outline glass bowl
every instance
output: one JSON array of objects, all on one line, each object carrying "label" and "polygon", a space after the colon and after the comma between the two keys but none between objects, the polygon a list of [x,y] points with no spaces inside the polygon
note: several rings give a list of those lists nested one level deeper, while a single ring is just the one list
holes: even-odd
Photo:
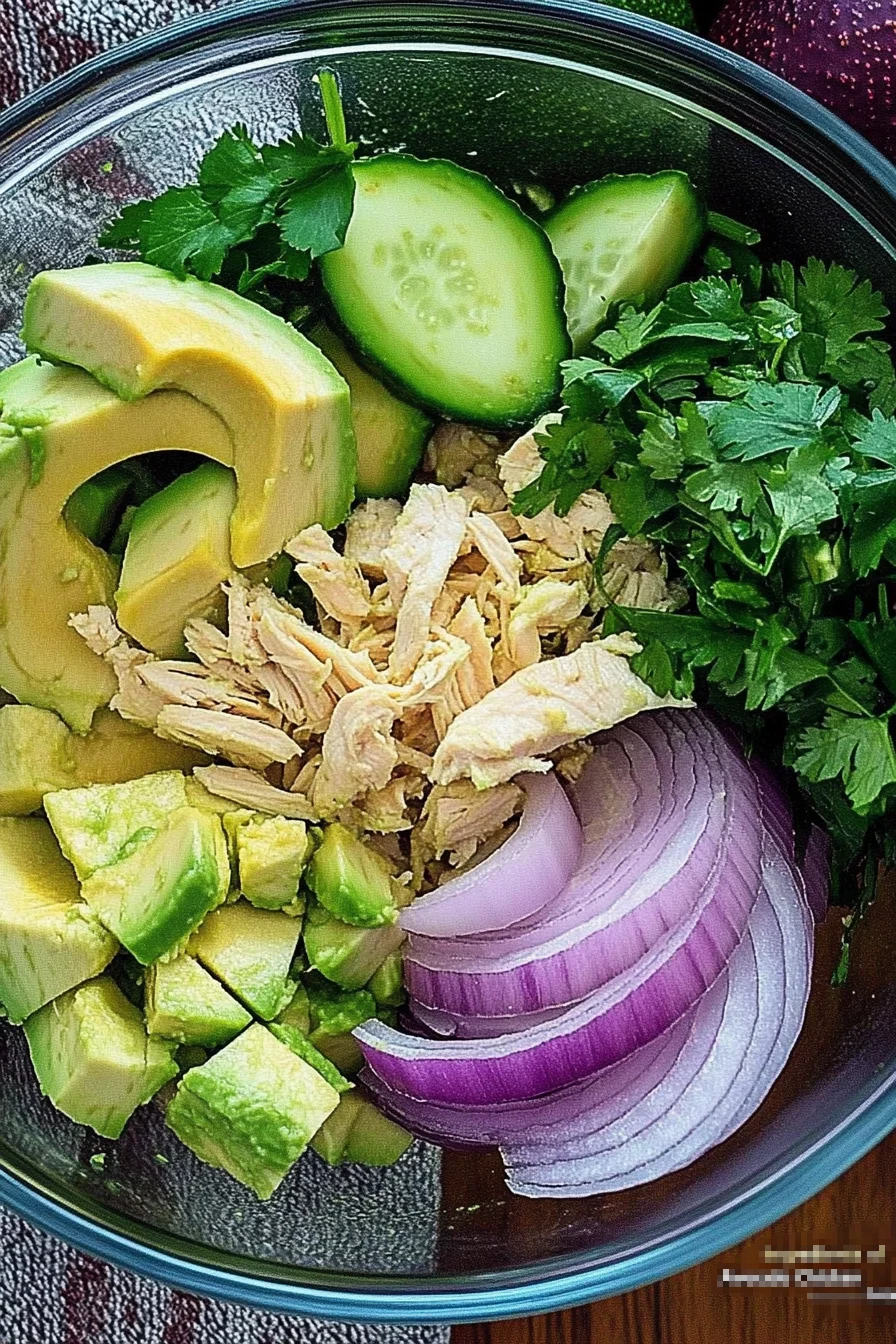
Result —
[{"label": "glass bowl", "polygon": [[[485,171],[511,192],[537,181],[559,191],[604,173],[679,167],[689,172],[715,207],[760,227],[769,253],[800,259],[811,254],[851,264],[896,302],[896,171],[861,138],[818,105],[748,62],[690,35],[583,0],[454,0],[449,3],[376,3],[371,0],[290,0],[233,6],[128,44],[78,69],[0,116],[0,361],[19,357],[18,322],[27,281],[40,268],[78,263],[92,251],[99,229],[123,202],[184,180],[217,132],[239,120],[267,139],[302,126],[320,134],[322,120],[311,76],[323,61],[341,76],[350,131],[367,146],[443,155]],[[625,1290],[684,1268],[767,1225],[840,1174],[896,1124],[896,1011],[889,987],[896,941],[881,901],[857,941],[854,971],[845,991],[828,985],[840,928],[833,913],[821,931],[811,1012],[796,1053],[762,1109],[732,1139],[683,1172],[624,1194],[576,1201],[534,1202],[507,1194],[496,1154],[442,1155],[420,1143],[392,1170],[331,1169],[309,1154],[268,1204],[261,1204],[223,1174],[202,1167],[169,1135],[157,1106],[144,1107],[115,1146],[64,1120],[38,1095],[18,1031],[0,1030],[0,1198],[26,1218],[87,1251],[185,1289],[272,1309],[365,1321],[462,1321],[539,1312]]]}]

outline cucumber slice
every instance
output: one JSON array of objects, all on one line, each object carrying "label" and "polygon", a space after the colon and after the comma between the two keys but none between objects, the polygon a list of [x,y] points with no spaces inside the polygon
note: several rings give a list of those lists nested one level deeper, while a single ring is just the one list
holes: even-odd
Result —
[{"label": "cucumber slice", "polygon": [[653,302],[677,277],[700,240],[705,227],[705,211],[687,177],[676,170],[649,175],[610,176],[576,190],[544,220],[544,227],[560,263],[566,283],[566,310],[569,329],[576,353],[587,348],[606,316],[610,303],[626,299]]},{"label": "cucumber slice", "polygon": [[433,420],[419,409],[399,399],[380,381],[372,376],[355,361],[343,341],[330,327],[321,321],[308,333],[309,339],[324,353],[348,384],[351,398],[351,412],[357,450],[356,495],[362,498],[386,498],[403,496],[422,457],[433,426]]},{"label": "cucumber slice", "polygon": [[560,387],[560,362],[570,353],[562,309],[562,275],[542,230],[485,178],[444,160],[420,160],[404,155],[385,155],[355,163],[355,207],[343,248],[321,257],[322,276],[337,320],[363,359],[410,399],[446,415],[489,426],[530,422],[554,402]]}]

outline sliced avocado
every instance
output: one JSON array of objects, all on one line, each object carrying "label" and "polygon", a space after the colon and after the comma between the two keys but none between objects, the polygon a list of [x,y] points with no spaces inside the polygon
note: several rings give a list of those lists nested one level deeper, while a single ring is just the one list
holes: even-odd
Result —
[{"label": "sliced avocado", "polygon": [[186,1044],[214,1047],[226,1044],[253,1021],[248,1011],[191,956],[182,955],[171,960],[158,962],[147,970],[145,1008],[147,1027],[152,1034]]},{"label": "sliced avocado", "polygon": [[153,733],[105,708],[96,712],[91,730],[84,736],[73,733],[54,712],[27,705],[10,704],[0,707],[0,815],[25,815],[39,809],[46,793],[90,784],[123,782],[158,771],[184,770],[209,761],[202,753],[156,737]]},{"label": "sliced avocado", "polygon": [[18,1023],[57,996],[100,973],[114,957],[118,946],[116,940],[101,924],[91,909],[82,901],[75,874],[63,856],[48,824],[38,817],[0,818],[0,997],[12,1022]]},{"label": "sliced avocado", "polygon": [[202,1161],[224,1169],[263,1199],[269,1198],[308,1145],[309,1140],[338,1105],[339,1093],[314,1069],[260,1024],[254,1024],[205,1063],[186,1072],[168,1108],[166,1120],[172,1130]]},{"label": "sliced avocado", "polygon": [[398,924],[364,929],[350,925],[336,918],[316,901],[311,901],[307,908],[303,936],[308,963],[328,979],[348,990],[358,989],[365,985],[387,957],[400,946],[404,939],[404,933]]},{"label": "sliced avocado", "polygon": [[300,922],[281,912],[257,909],[244,900],[221,907],[208,916],[190,940],[187,951],[194,956],[255,1014],[266,1020],[274,1019],[292,1000],[295,987],[289,976],[300,933]]},{"label": "sliced avocado", "polygon": [[177,479],[137,508],[130,530],[115,598],[119,626],[143,646],[162,657],[180,658],[185,652],[183,631],[190,618],[203,618],[220,624],[227,610],[222,584],[232,573],[229,526],[236,499],[236,481],[232,471],[210,461]]},{"label": "sliced avocado", "polygon": [[359,1046],[352,1034],[355,1028],[376,1015],[376,1005],[371,994],[365,990],[349,992],[343,991],[332,985],[309,983],[308,990],[311,1028],[309,1038],[316,1048],[336,1065],[344,1075],[355,1074],[363,1065],[363,1056]]},{"label": "sliced avocado", "polygon": [[406,491],[409,483],[421,460],[434,423],[424,412],[400,399],[356,362],[343,341],[330,327],[321,322],[309,333],[310,340],[320,348],[347,382],[350,390],[352,419],[357,449],[357,471],[356,494],[361,497],[401,497]]},{"label": "sliced avocado", "polygon": [[293,996],[289,1004],[278,1013],[275,1022],[295,1028],[307,1037],[311,1029],[310,1010],[307,990],[300,981],[296,984]]},{"label": "sliced avocado", "polygon": [[93,544],[101,547],[115,530],[119,512],[133,481],[131,474],[121,466],[113,466],[88,480],[75,491],[65,505],[64,518],[68,526],[81,533]]},{"label": "sliced avocado", "polygon": [[335,1090],[340,1093],[350,1090],[354,1086],[339,1071],[337,1067],[315,1047],[305,1033],[292,1026],[276,1022],[269,1025],[269,1029],[276,1038],[286,1044],[296,1054],[318,1071]]},{"label": "sliced avocado", "polygon": [[144,842],[118,861],[96,870],[82,885],[82,895],[102,921],[141,964],[147,965],[170,952],[195,930],[208,912],[225,900],[230,882],[223,829],[219,819],[196,808],[177,808]]},{"label": "sliced avocado", "polygon": [[322,840],[309,861],[306,882],[323,906],[340,920],[359,927],[372,928],[395,923],[397,911],[392,879],[387,861],[355,836],[348,828],[339,822],[324,827]]},{"label": "sliced avocado", "polygon": [[238,827],[236,834],[239,888],[248,901],[258,907],[268,909],[283,909],[291,915],[301,915],[304,909],[304,898],[299,895],[299,885],[309,847],[308,833],[304,822],[280,817],[261,817],[250,819]]},{"label": "sliced avocado", "polygon": [[[85,369],[127,402],[165,388],[181,389],[217,413],[227,430],[232,450],[226,463],[237,472],[238,498],[231,522],[231,554],[240,569],[265,560],[282,550],[285,542],[313,522],[329,530],[344,520],[353,496],[356,462],[348,386],[326,358],[290,324],[247,299],[221,287],[189,278],[181,280],[166,271],[134,261],[43,272],[31,282],[25,306],[23,332],[27,347],[43,356]],[[182,438],[175,446],[190,449],[195,445]]]},{"label": "sliced avocado", "polygon": [[367,987],[374,997],[378,1005],[397,1007],[403,1004],[406,997],[404,989],[403,970],[403,954],[401,949],[397,949],[388,955],[370,978]]},{"label": "sliced avocado", "polygon": [[164,823],[173,810],[186,806],[185,778],[180,772],[166,771],[118,784],[97,785],[48,793],[44,798],[44,808],[64,854],[72,863],[79,878],[83,881],[98,869],[117,861]]},{"label": "sliced avocado", "polygon": [[325,1122],[311,1141],[311,1147],[332,1166],[343,1162],[353,1162],[380,1166],[393,1165],[407,1150],[413,1141],[413,1135],[381,1113],[368,1099],[354,1091],[340,1098],[339,1106]]},{"label": "sliced avocado", "polygon": [[27,1020],[24,1027],[33,1064],[42,1090],[59,1110],[78,1123],[87,1125],[106,1138],[118,1138],[131,1113],[150,1098],[179,1071],[173,1057],[174,1045],[148,1036],[139,1010],[129,1002],[111,978],[103,976],[62,994]]},{"label": "sliced avocado", "polygon": [[84,372],[27,359],[0,372],[0,533],[3,537],[3,557],[0,566],[0,685],[22,702],[55,710],[77,731],[86,733],[96,709],[109,701],[117,686],[112,672],[69,625],[69,617],[93,604],[111,605],[118,575],[114,561],[64,520],[64,505],[80,485],[103,469],[137,455],[180,446],[232,466],[234,448],[224,423],[205,404],[181,392],[162,391],[137,403],[125,403]]}]

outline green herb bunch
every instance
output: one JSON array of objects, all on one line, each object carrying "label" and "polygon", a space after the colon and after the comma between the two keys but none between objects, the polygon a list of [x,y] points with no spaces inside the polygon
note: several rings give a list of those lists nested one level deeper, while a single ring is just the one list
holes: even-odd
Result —
[{"label": "green herb bunch", "polygon": [[842,900],[852,904],[837,978],[846,975],[851,929],[873,896],[879,861],[896,859],[896,756],[892,730],[896,707],[896,376],[889,346],[879,335],[889,314],[879,294],[849,270],[812,259],[797,272],[789,261],[766,267],[754,250],[759,236],[722,216],[711,216],[712,239],[703,254],[700,278],[676,285],[652,310],[624,304],[594,342],[594,356],[572,359],[565,367],[564,411],[541,435],[542,474],[514,498],[513,510],[531,516],[551,502],[562,515],[589,486],[606,491],[617,519],[596,560],[598,584],[608,552],[623,534],[658,542],[690,602],[676,614],[610,606],[605,631],[631,630],[643,645],[632,665],[659,694],[694,695],[735,721],[749,740],[780,743],[781,761],[793,770],[803,798],[833,836]]},{"label": "green herb bunch", "polygon": [[330,142],[324,145],[311,137],[294,134],[277,143],[256,146],[245,126],[237,125],[223,133],[200,162],[196,183],[170,188],[157,197],[127,205],[100,238],[101,246],[136,250],[142,260],[183,277],[188,274],[223,285],[294,321],[304,318],[309,296],[304,287],[315,259],[342,246],[352,211],[355,184],[351,166],[357,143],[347,141],[344,113],[334,72],[324,69],[317,74]]}]

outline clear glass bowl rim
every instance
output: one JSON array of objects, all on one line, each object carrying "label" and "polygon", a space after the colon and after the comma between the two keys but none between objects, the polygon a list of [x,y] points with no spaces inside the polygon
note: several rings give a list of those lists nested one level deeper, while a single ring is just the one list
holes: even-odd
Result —
[{"label": "clear glass bowl rim", "polygon": [[[837,1178],[896,1127],[896,1070],[881,1076],[879,1086],[838,1126],[744,1194],[738,1194],[676,1235],[597,1264],[589,1252],[578,1252],[514,1270],[455,1278],[381,1278],[272,1267],[271,1277],[245,1271],[242,1261],[211,1250],[204,1260],[186,1244],[146,1229],[153,1246],[124,1230],[135,1225],[110,1213],[103,1221],[90,1219],[0,1159],[0,1202],[29,1222],[82,1251],[181,1290],[261,1309],[362,1323],[452,1323],[498,1319],[551,1311],[617,1294],[676,1273],[718,1253],[776,1221]],[[100,54],[0,112],[0,181],[20,134],[58,114],[70,101],[101,92],[103,84],[158,58],[181,55],[206,43],[272,21],[319,14],[334,22],[339,13],[400,13],[403,17],[436,18],[438,9],[512,18],[515,23],[565,18],[595,23],[619,37],[649,37],[671,57],[719,76],[734,88],[757,97],[769,115],[812,130],[837,149],[896,206],[896,168],[862,136],[813,99],[757,65],[706,40],[592,0],[454,0],[450,7],[427,0],[242,0],[223,9],[195,15]]]}]

